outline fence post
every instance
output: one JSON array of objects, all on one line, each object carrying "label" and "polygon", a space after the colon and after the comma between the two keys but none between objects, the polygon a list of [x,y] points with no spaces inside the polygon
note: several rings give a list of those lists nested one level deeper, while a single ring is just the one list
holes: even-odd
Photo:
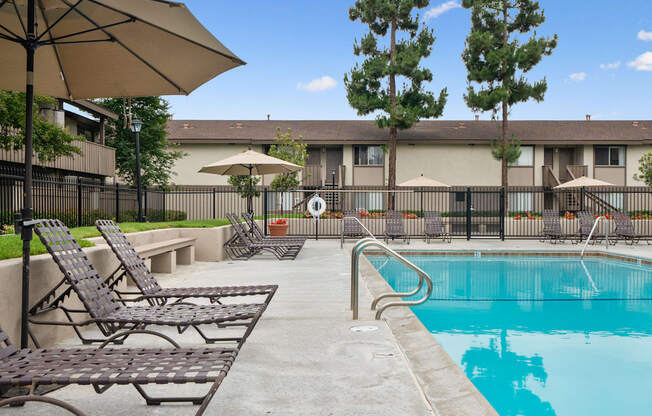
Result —
[{"label": "fence post", "polygon": [[263,227],[264,231],[264,235],[267,236],[268,232],[267,221],[268,223],[268,201],[267,197],[268,193],[268,189],[266,186],[263,191],[263,209],[264,213],[263,217],[264,221]]},{"label": "fence post", "polygon": [[163,188],[163,220],[164,222],[167,221],[167,212],[166,208],[167,194],[169,190],[167,187],[165,188]]},{"label": "fence post", "polygon": [[466,228],[467,240],[470,240],[471,238],[472,218],[471,213],[472,215],[471,209],[472,211],[471,196],[471,188],[467,186],[466,201]]},{"label": "fence post", "polygon": [[212,191],[212,215],[213,219],[216,219],[216,188],[213,188]]},{"label": "fence post", "polygon": [[119,183],[116,182],[115,185],[115,220],[117,224],[119,221]]},{"label": "fence post", "polygon": [[584,211],[585,195],[585,189],[583,186],[580,191],[580,211]]},{"label": "fence post", "polygon": [[147,188],[144,184],[142,187],[144,198],[144,209],[143,218],[144,222],[147,222],[148,202],[148,193]]},{"label": "fence post", "polygon": [[81,177],[77,177],[77,226],[80,227],[82,226],[82,188]]},{"label": "fence post", "polygon": [[504,187],[501,187],[500,192],[500,237],[503,242],[505,239],[505,213],[506,215],[505,208],[505,197],[506,191]]}]

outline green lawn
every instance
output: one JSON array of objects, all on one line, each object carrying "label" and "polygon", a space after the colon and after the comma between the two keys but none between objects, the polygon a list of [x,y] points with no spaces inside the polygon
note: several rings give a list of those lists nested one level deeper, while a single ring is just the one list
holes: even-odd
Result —
[{"label": "green lawn", "polygon": [[[224,219],[217,219],[215,220],[201,220],[193,221],[189,220],[170,222],[144,223],[136,223],[132,222],[119,224],[122,230],[126,233],[168,228],[208,228],[221,226],[229,224],[228,220]],[[18,235],[10,235],[6,236],[0,236],[0,260],[14,258],[22,257],[22,242]],[[97,237],[101,235],[94,226],[88,227],[71,228],[71,232],[82,247],[90,247],[95,245],[91,242],[84,239],[87,238]],[[31,254],[35,255],[47,253],[46,249],[41,243],[37,236],[35,235],[31,245]]]}]

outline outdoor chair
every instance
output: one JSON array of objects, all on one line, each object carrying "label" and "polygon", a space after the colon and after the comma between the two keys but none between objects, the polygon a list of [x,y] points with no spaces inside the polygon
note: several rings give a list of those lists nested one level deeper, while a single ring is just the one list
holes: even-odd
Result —
[{"label": "outdoor chair", "polygon": [[565,236],[561,228],[560,216],[558,211],[551,209],[543,209],[543,223],[544,225],[540,240],[541,242],[550,241],[550,243],[554,244],[558,242],[563,242]]},{"label": "outdoor chair", "polygon": [[[104,337],[109,337],[122,329],[143,329],[150,325],[157,325],[177,327],[179,334],[192,326],[207,343],[222,342],[234,342],[241,346],[254,328],[267,304],[226,304],[195,305],[186,303],[163,305],[143,305],[125,306],[113,297],[112,292],[106,285],[84,252],[64,224],[58,220],[40,220],[36,225],[34,230],[65,277],[30,310],[30,323],[40,325],[63,325],[72,327],[83,343],[104,342],[107,338],[93,339],[84,337],[78,328],[95,324]],[[207,336],[198,326],[203,325],[215,325],[219,327],[239,325],[246,328],[243,335],[213,338]],[[33,318],[37,315],[56,309],[63,311],[68,321],[40,321]],[[84,309],[70,309],[63,305],[65,299],[74,291],[84,305]],[[73,314],[90,314],[90,318],[80,321],[74,321]],[[32,336],[33,340],[38,347],[38,341]]]},{"label": "outdoor chair", "polygon": [[425,242],[430,243],[430,238],[441,238],[442,241],[450,243],[452,238],[450,233],[446,231],[446,230],[441,218],[440,212],[436,211],[424,211],[424,219],[425,223],[424,226]]},{"label": "outdoor chair", "polygon": [[[580,222],[580,226],[577,243],[583,242],[587,239],[590,234],[595,221],[595,215],[590,212],[586,211],[581,211],[577,213],[577,217]],[[599,232],[596,230],[592,235],[590,243],[594,244],[605,239],[606,237],[604,233]],[[608,242],[612,245],[616,244],[617,240],[613,238]],[[605,227],[609,227],[608,223]]]},{"label": "outdoor chair", "polygon": [[359,222],[354,219],[361,220],[361,215],[359,210],[345,210],[343,213],[341,233],[341,249],[343,246],[345,237],[349,237],[356,238],[365,236],[366,234],[363,228]]},{"label": "outdoor chair", "polygon": [[265,236],[263,230],[258,226],[252,213],[246,213],[242,212],[241,216],[245,221],[249,228],[249,232],[258,240],[266,240],[289,241],[294,242],[298,244],[304,244],[307,239],[306,237],[296,236]]},{"label": "outdoor chair", "polygon": [[[264,251],[274,254],[277,259],[282,260],[294,260],[301,250],[303,246],[303,242],[260,239],[250,233],[244,223],[240,222],[236,215],[227,213],[226,217],[230,222],[235,233],[235,239],[227,241],[227,244],[232,244],[234,248],[237,248],[246,254],[239,259],[247,259],[254,255]],[[226,254],[231,254],[228,250]]]},{"label": "outdoor chair", "polygon": [[[169,302],[176,303],[192,298],[206,298],[212,303],[220,303],[220,298],[225,297],[239,296],[262,295],[266,296],[264,303],[268,306],[278,287],[277,285],[251,286],[196,287],[170,288],[162,288],[143,260],[117,224],[110,220],[97,220],[95,224],[103,237],[120,262],[120,266],[105,280],[105,284],[115,292],[121,302],[136,302],[144,300],[153,305],[163,305]],[[128,275],[136,285],[138,292],[125,292],[117,289],[118,283]],[[126,296],[133,296],[137,297],[126,298]]]},{"label": "outdoor chair", "polygon": [[[19,406],[27,402],[39,402],[59,407],[77,415],[85,415],[69,403],[44,395],[70,385],[92,385],[97,393],[102,394],[114,385],[133,385],[149,406],[165,403],[189,402],[200,406],[195,415],[202,415],[231,367],[238,353],[238,348],[182,348],[169,337],[149,331],[132,331],[162,337],[173,345],[174,349],[148,348],[104,348],[106,344],[96,348],[78,348],[18,349],[10,342],[6,333],[0,327],[0,406]],[[185,384],[190,383],[203,384],[210,383],[210,388],[204,396],[194,397],[152,397],[144,389],[144,385]],[[125,334],[116,334],[114,338],[121,337]]]},{"label": "outdoor chair", "polygon": [[[615,223],[615,233],[618,238],[625,240],[628,244],[632,245],[639,242],[643,238],[640,234],[635,231],[633,223],[630,216],[622,212],[617,212],[613,215]],[[648,238],[644,240],[649,244],[652,244],[652,239]]]},{"label": "outdoor chair", "polygon": [[388,243],[389,239],[402,238],[409,245],[409,239],[407,235],[404,230],[403,217],[402,213],[399,211],[390,210],[386,212],[385,231],[385,242]]}]

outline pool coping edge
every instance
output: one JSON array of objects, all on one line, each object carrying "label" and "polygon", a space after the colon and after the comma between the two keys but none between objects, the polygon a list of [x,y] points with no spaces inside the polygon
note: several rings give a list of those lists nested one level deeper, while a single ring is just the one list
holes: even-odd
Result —
[{"label": "pool coping edge", "polygon": [[[443,416],[498,416],[497,412],[467,377],[463,371],[452,359],[434,337],[423,325],[410,308],[391,308],[383,314],[383,318],[390,329],[403,353],[407,359],[409,368],[419,384],[426,399],[432,407],[436,415]],[[360,274],[369,292],[375,297],[383,293],[394,292],[390,286],[365,256],[361,256]]]}]

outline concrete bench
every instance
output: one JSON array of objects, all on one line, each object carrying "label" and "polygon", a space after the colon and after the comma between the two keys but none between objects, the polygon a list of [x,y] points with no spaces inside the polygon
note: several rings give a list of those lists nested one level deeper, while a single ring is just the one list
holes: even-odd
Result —
[{"label": "concrete bench", "polygon": [[137,246],[135,249],[138,253],[145,261],[150,263],[148,266],[152,272],[163,273],[175,273],[177,264],[188,265],[194,263],[196,238],[191,237],[189,238],[178,238],[165,241]]}]

